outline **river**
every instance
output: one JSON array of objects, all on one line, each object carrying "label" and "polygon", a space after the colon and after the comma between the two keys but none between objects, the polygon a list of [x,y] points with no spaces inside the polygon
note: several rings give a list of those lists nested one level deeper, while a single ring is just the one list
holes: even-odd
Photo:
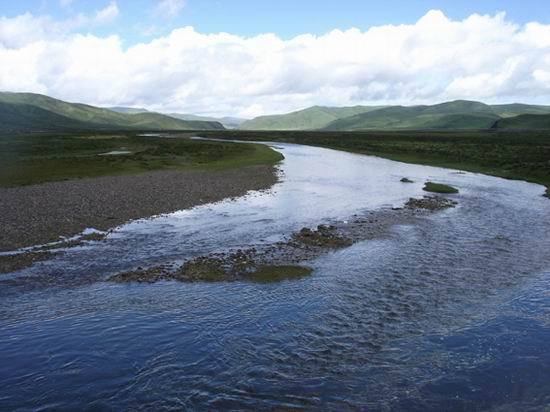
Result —
[{"label": "river", "polygon": [[[453,170],[401,163],[383,159],[300,145],[275,144],[285,157],[280,167],[281,180],[272,190],[123,225],[102,241],[71,249],[52,259],[0,278],[0,410],[111,410],[296,408],[340,410],[462,410],[508,408],[515,410],[538,410],[550,404],[550,200],[543,198],[543,186]],[[275,242],[302,227],[337,220],[343,221],[366,211],[402,206],[409,197],[420,197],[426,179],[459,187],[458,207],[425,216],[410,224],[394,225],[386,235],[326,254],[306,264],[315,270],[309,278],[269,284],[243,282],[197,283],[114,284],[104,281],[112,274],[146,264],[150,265],[177,261],[208,253]],[[413,184],[400,183],[402,176],[414,180]]]}]

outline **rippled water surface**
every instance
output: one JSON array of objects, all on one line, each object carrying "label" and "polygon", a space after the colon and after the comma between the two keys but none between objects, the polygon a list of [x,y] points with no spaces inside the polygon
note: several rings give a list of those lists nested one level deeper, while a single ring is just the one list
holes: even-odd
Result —
[{"label": "rippled water surface", "polygon": [[[277,145],[286,158],[281,166],[282,180],[271,191],[124,225],[102,242],[70,250],[52,260],[0,278],[0,409],[82,409],[109,410],[174,408],[219,409],[296,408],[346,410],[465,410],[480,409],[539,410],[550,404],[550,203],[542,195],[542,186],[443,169],[404,164],[382,159],[295,145]],[[310,278],[273,284],[235,283],[167,283],[118,285],[104,282],[112,273],[141,265],[179,260],[210,252],[277,241],[294,230],[336,219],[343,220],[366,211],[402,205],[410,196],[421,196],[423,183],[427,178],[459,187],[458,207],[421,218],[413,224],[394,226],[386,236],[327,254],[307,264],[316,269]],[[399,183],[402,176],[415,180],[415,184]]]}]

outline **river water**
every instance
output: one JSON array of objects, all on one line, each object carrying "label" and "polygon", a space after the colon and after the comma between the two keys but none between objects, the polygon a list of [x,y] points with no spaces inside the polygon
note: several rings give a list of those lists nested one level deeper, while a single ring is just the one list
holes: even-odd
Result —
[{"label": "river water", "polygon": [[[283,144],[274,146],[286,156],[281,166],[281,181],[272,190],[123,225],[102,241],[71,249],[51,260],[0,278],[0,410],[254,409],[405,410],[539,410],[550,404],[550,201],[542,197],[544,189],[537,185],[439,168],[405,164],[383,159],[297,145]],[[199,283],[113,284],[105,281],[111,274],[145,264],[153,265],[208,253],[275,242],[304,226],[351,218],[354,214],[401,205],[411,196],[421,196],[423,182],[429,179],[459,187],[458,207],[423,217],[410,224],[395,226],[384,236],[335,251],[306,263],[315,270],[309,278],[270,284],[241,282]],[[404,175],[417,183],[409,184],[398,182]]]}]

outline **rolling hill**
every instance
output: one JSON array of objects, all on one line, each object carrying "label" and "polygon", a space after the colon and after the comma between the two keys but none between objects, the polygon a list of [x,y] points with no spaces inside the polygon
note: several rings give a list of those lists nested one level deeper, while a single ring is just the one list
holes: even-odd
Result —
[{"label": "rolling hill", "polygon": [[143,108],[130,107],[116,106],[114,107],[107,107],[108,110],[114,111],[119,113],[123,113],[132,114],[148,112],[148,110]]},{"label": "rolling hill", "polygon": [[531,105],[516,103],[512,104],[491,105],[496,114],[504,118],[516,116],[526,114],[550,114],[550,106],[536,105]]},{"label": "rolling hill", "polygon": [[493,128],[500,130],[550,130],[550,114],[524,114],[519,116],[504,118],[499,120],[494,124]]},{"label": "rolling hill", "polygon": [[70,103],[39,94],[0,92],[0,131],[48,131],[78,129],[83,130],[217,130],[225,128],[217,122],[191,121],[186,121],[153,112],[135,113],[121,113],[106,109],[78,103]]},{"label": "rolling hill", "polygon": [[412,130],[435,129],[439,130],[456,129],[483,129],[490,128],[500,117],[493,110],[491,106],[476,102],[459,100],[430,106],[392,106],[340,119],[329,124],[324,130],[340,130],[345,131],[368,130]]},{"label": "rolling hill", "polygon": [[[163,113],[164,115],[178,119],[186,121],[220,122],[225,128],[235,129],[237,128],[248,119],[233,117],[228,116],[219,118],[215,117],[203,116],[191,114],[173,113]],[[114,107],[107,107],[107,109],[120,113],[127,113],[131,114],[144,113],[151,112],[144,108],[134,107],[130,107],[116,106]]]},{"label": "rolling hill", "polygon": [[167,113],[167,115],[178,119],[189,121],[212,121],[221,123],[225,127],[230,129],[234,129],[238,128],[243,123],[248,120],[240,118],[227,116],[219,118],[213,117],[202,116],[190,114],[172,113]]},{"label": "rolling hill", "polygon": [[316,106],[282,115],[261,116],[243,123],[239,128],[245,130],[317,130],[340,131],[379,130],[450,130],[454,129],[463,130],[486,129],[490,128],[502,118],[509,118],[526,114],[550,114],[550,106],[520,104],[516,103],[512,104],[490,105],[474,101],[459,100],[433,105],[411,106],[360,106],[339,108]]},{"label": "rolling hill", "polygon": [[306,109],[286,114],[278,115],[261,116],[245,122],[241,124],[239,128],[245,130],[312,130],[321,129],[325,127],[333,121],[373,110],[380,109],[382,106],[376,106],[332,107],[314,106]]}]

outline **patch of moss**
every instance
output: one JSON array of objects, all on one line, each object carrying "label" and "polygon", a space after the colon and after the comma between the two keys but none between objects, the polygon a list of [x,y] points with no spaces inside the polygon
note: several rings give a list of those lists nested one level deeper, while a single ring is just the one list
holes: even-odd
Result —
[{"label": "patch of moss", "polygon": [[277,282],[285,280],[296,279],[310,275],[313,271],[311,268],[302,266],[283,265],[279,266],[275,265],[264,265],[266,266],[261,266],[254,271],[246,275],[246,278],[255,282],[266,283]]},{"label": "patch of moss", "polygon": [[455,188],[451,186],[443,184],[431,182],[426,182],[426,183],[423,189],[425,191],[437,193],[451,194],[458,193],[458,189]]},{"label": "patch of moss", "polygon": [[413,183],[415,182],[411,180],[406,177],[403,177],[400,181],[400,182],[405,183]]},{"label": "patch of moss", "polygon": [[201,281],[210,282],[223,281],[228,279],[228,276],[226,272],[223,268],[223,262],[218,259],[206,257],[200,257],[185,263],[179,270],[179,271],[171,275],[170,278],[182,281]]}]

